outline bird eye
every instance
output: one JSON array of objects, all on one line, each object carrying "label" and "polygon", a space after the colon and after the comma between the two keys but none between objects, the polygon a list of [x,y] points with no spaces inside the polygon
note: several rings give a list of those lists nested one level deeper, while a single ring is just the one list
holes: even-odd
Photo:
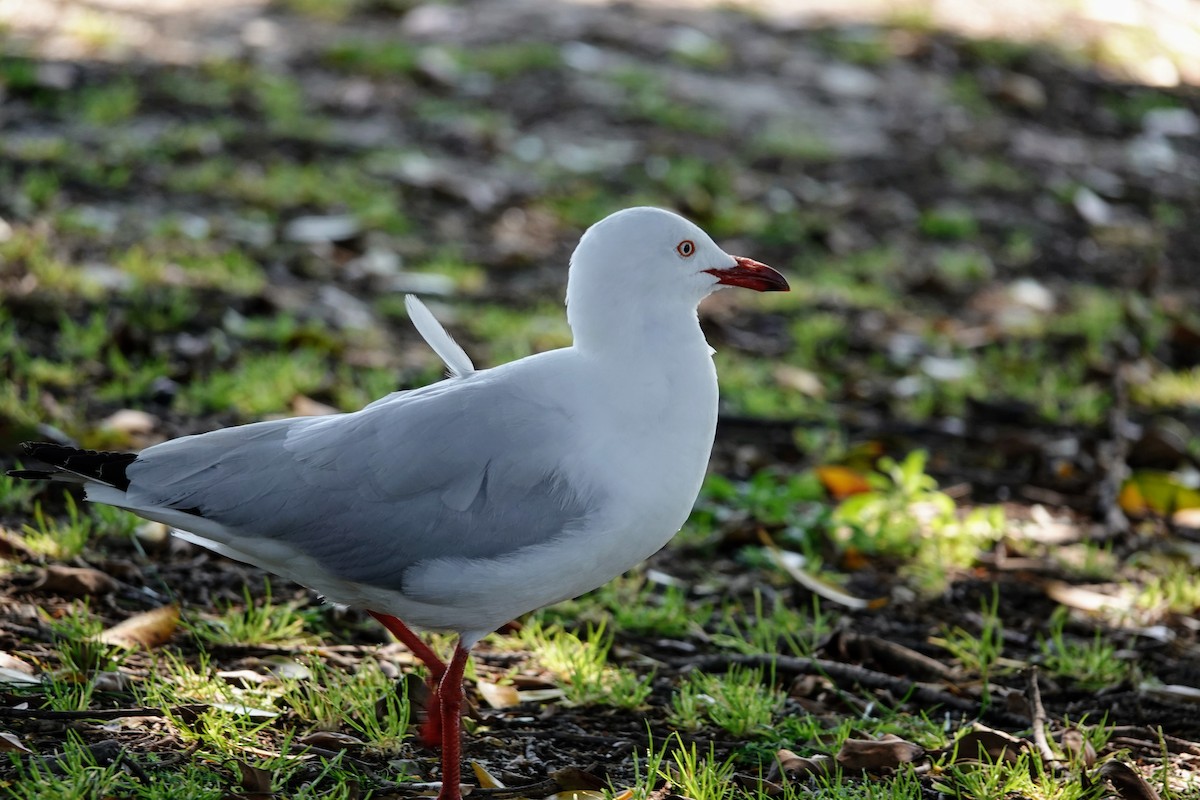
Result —
[{"label": "bird eye", "polygon": [[695,252],[695,243],[691,240],[682,240],[676,247],[677,252],[684,258],[691,257]]}]

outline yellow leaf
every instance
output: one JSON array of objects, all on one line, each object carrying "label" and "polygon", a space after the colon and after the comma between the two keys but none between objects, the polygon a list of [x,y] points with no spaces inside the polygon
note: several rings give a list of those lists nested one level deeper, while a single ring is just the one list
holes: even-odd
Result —
[{"label": "yellow leaf", "polygon": [[1200,508],[1200,491],[1186,485],[1170,472],[1151,470],[1141,470],[1132,474],[1123,485],[1117,501],[1123,510],[1132,514],[1152,513],[1165,516],[1180,510]]}]

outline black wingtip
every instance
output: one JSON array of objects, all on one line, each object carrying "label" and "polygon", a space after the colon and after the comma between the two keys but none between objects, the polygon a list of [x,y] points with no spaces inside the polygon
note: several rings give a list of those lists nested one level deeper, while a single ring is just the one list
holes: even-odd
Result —
[{"label": "black wingtip", "polygon": [[[137,455],[133,453],[106,452],[82,449],[44,442],[25,442],[20,445],[22,451],[32,458],[83,478],[110,485],[122,490],[128,489],[129,481],[125,468],[136,459]],[[40,478],[47,474],[31,470],[21,470],[17,472],[32,474],[17,477]]]},{"label": "black wingtip", "polygon": [[47,480],[53,478],[54,473],[48,471],[38,470],[14,469],[6,471],[7,476],[20,479],[31,480]]}]

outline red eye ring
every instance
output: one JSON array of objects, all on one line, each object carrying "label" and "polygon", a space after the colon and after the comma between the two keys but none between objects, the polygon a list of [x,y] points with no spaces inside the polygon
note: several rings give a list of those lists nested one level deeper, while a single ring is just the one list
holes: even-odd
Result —
[{"label": "red eye ring", "polygon": [[675,248],[681,257],[688,258],[695,254],[696,248],[694,242],[691,240],[682,240]]}]

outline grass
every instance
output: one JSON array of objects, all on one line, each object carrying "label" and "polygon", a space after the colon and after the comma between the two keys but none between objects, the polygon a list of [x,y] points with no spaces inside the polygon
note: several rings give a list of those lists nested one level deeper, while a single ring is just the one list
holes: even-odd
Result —
[{"label": "grass", "polygon": [[82,553],[94,535],[94,519],[80,509],[72,494],[64,492],[65,508],[65,517],[48,515],[40,501],[35,501],[32,516],[32,523],[23,524],[23,540],[26,547],[32,552],[58,560],[68,560]]},{"label": "grass", "polygon": [[580,706],[600,704],[635,710],[644,704],[650,693],[652,676],[640,676],[629,668],[608,665],[608,657],[614,638],[604,623],[588,627],[583,635],[576,634],[556,624],[544,626],[535,618],[520,631],[520,643],[532,652],[536,660],[555,676],[567,703]]},{"label": "grass", "polygon": [[774,686],[774,678],[762,670],[733,666],[723,675],[695,672],[686,675],[672,698],[668,720],[672,725],[688,731],[696,731],[706,724],[713,724],[732,736],[741,739],[765,735],[772,732],[772,724],[783,709],[784,693]]},{"label": "grass", "polygon": [[1097,629],[1091,639],[1080,642],[1066,636],[1064,630],[1069,614],[1066,608],[1060,606],[1051,617],[1047,636],[1040,638],[1039,646],[1042,652],[1043,665],[1052,674],[1071,681],[1083,689],[1094,690],[1122,683],[1132,675],[1131,664],[1117,656],[1117,646],[1104,639],[1101,630]]},{"label": "grass", "polygon": [[312,637],[306,634],[306,618],[298,612],[298,603],[273,603],[270,584],[268,580],[263,598],[259,601],[252,597],[248,586],[243,589],[243,604],[239,607],[229,604],[215,617],[201,617],[191,622],[188,627],[192,634],[206,646],[218,645],[290,645],[308,643]]}]

